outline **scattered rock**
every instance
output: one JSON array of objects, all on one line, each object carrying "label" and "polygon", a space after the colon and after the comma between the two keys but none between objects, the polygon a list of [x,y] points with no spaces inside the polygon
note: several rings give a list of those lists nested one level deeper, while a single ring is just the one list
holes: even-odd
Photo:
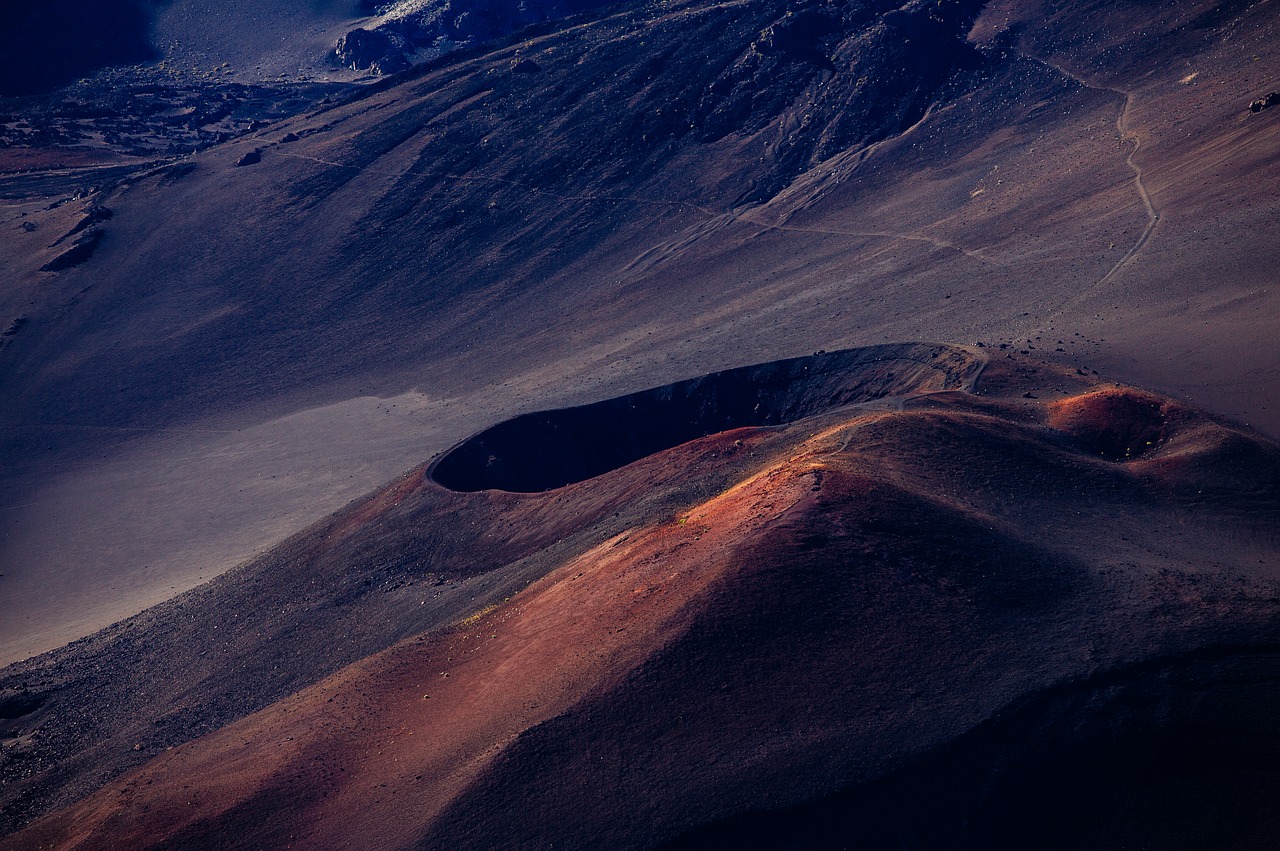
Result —
[{"label": "scattered rock", "polygon": [[256,164],[261,162],[261,149],[254,149],[241,157],[236,163],[236,167],[241,167]]},{"label": "scattered rock", "polygon": [[38,224],[30,221],[24,221],[18,227],[26,233],[30,233],[38,229]]},{"label": "scattered rock", "polygon": [[295,142],[299,140],[299,138],[294,132],[289,132],[279,140],[279,144],[286,144]]},{"label": "scattered rock", "polygon": [[510,70],[514,73],[538,73],[542,71],[541,66],[534,60],[527,58],[523,58],[513,62]]},{"label": "scattered rock", "polygon": [[1250,112],[1254,113],[1258,113],[1272,106],[1280,105],[1280,92],[1271,92],[1265,97],[1255,101],[1250,104]]}]

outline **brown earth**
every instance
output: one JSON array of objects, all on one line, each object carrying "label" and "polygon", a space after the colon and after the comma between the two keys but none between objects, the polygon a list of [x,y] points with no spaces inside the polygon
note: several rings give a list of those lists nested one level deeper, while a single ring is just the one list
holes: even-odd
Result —
[{"label": "brown earth", "polygon": [[[251,691],[258,676],[240,667],[259,653],[324,648],[307,630],[344,633],[354,601],[296,600],[293,627],[267,639],[242,592],[260,573],[263,587],[289,586],[334,559],[351,571],[424,550],[405,540],[457,540],[459,570],[520,578],[513,588],[436,610],[437,625],[193,742],[169,750],[85,800],[7,839],[4,847],[653,847],[668,841],[686,847],[1029,847],[1266,847],[1278,838],[1266,804],[1280,792],[1274,712],[1280,699],[1279,448],[1271,441],[1174,401],[1008,355],[987,364],[974,395],[947,387],[818,412],[782,426],[737,428],[662,451],[593,478],[543,493],[452,492],[416,475],[352,508],[252,568],[230,574],[178,607],[163,607],[25,674],[32,681],[120,660],[124,643],[144,648],[135,672],[191,645],[161,623],[220,616],[227,640],[215,682],[179,684],[183,668],[136,690],[175,695],[123,713],[142,730],[183,703],[187,712],[225,688]],[[69,707],[111,703],[87,682],[43,694],[51,738]],[[1142,440],[1140,457],[1116,451],[1115,434]],[[467,548],[496,555],[488,568],[467,560]],[[117,736],[97,769],[128,750]],[[893,369],[883,350],[862,368]],[[1027,799],[1029,785],[1054,793]]]}]

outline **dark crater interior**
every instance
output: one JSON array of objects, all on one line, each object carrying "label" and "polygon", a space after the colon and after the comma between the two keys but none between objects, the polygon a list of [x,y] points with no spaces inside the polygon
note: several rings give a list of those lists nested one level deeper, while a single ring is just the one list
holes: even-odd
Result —
[{"label": "dark crater interior", "polygon": [[528,493],[544,491],[592,478],[650,455],[700,437],[740,427],[782,425],[846,405],[888,397],[963,387],[979,371],[982,361],[969,351],[947,345],[894,344],[823,353],[724,371],[588,405],[523,415],[493,426],[461,443],[435,462],[428,473],[435,482],[451,490],[469,492],[490,489]]}]

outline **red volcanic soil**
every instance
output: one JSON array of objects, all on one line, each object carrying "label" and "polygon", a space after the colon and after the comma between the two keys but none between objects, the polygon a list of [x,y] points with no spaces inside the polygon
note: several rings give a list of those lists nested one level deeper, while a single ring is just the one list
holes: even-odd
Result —
[{"label": "red volcanic soil", "polygon": [[[425,481],[419,468],[233,573],[59,652],[9,667],[0,683],[0,697],[12,696],[27,708],[12,713],[14,730],[42,730],[5,753],[3,814],[10,825],[83,796],[110,777],[163,749],[220,727],[399,640],[454,621],[513,594],[567,559],[629,528],[663,518],[732,484],[767,451],[771,429],[725,452],[691,442],[615,470],[614,474],[542,494],[516,494],[493,490],[459,493]],[[867,389],[891,398],[868,403],[894,405],[893,397],[919,391],[968,386],[981,362],[963,349],[945,346],[899,344],[726,372],[724,385],[741,396],[743,379],[758,376],[776,414],[802,416],[868,397]],[[600,433],[624,436],[636,425],[627,408],[612,408],[622,416],[598,423]],[[713,375],[697,381],[711,399],[723,394]],[[778,379],[789,374],[796,388],[789,402]],[[689,383],[644,394],[661,399]],[[80,701],[85,692],[95,695],[91,705]]]},{"label": "red volcanic soil", "polygon": [[[710,847],[1265,847],[1280,838],[1267,805],[1280,791],[1274,760],[1280,691],[1280,446],[1164,398],[1010,356],[986,364],[975,395],[955,388],[902,393],[894,404],[838,406],[771,427],[747,427],[707,436],[556,490],[533,494],[455,493],[414,477],[300,538],[293,553],[316,553],[339,531],[379,560],[405,547],[387,527],[412,502],[414,524],[431,529],[457,527],[517,554],[510,522],[540,534],[549,569],[528,585],[351,665],[249,716],[161,755],[78,803],[6,839],[4,848],[189,847],[581,848]],[[615,512],[642,488],[676,497],[625,518]],[[1225,488],[1201,462],[1227,451],[1240,463]],[[596,531],[558,552],[576,524]],[[1138,458],[1117,449],[1154,436]]]},{"label": "red volcanic soil", "polygon": [[1053,403],[1050,407],[1049,423],[1053,427],[1071,435],[1101,456],[1116,460],[1128,460],[1151,452],[1163,441],[1168,410],[1168,401],[1155,395],[1123,388],[1108,388]]}]

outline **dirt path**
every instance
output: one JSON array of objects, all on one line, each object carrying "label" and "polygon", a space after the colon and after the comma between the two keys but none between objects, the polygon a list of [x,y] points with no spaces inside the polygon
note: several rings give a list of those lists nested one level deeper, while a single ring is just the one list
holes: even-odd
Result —
[{"label": "dirt path", "polygon": [[1109,92],[1124,99],[1115,123],[1120,139],[1134,143],[1125,160],[1127,165],[1134,173],[1133,183],[1147,213],[1148,223],[1134,243],[1116,263],[1094,284],[1063,302],[1060,306],[1050,313],[1050,317],[1060,313],[1069,306],[1093,293],[1110,279],[1145,247],[1160,219],[1160,215],[1145,184],[1143,168],[1134,160],[1141,147],[1141,136],[1130,126],[1129,117],[1135,98],[1132,92],[1114,87],[1091,82],[1062,66],[1042,58],[1023,53],[1024,58],[1042,65],[1088,89]]}]

